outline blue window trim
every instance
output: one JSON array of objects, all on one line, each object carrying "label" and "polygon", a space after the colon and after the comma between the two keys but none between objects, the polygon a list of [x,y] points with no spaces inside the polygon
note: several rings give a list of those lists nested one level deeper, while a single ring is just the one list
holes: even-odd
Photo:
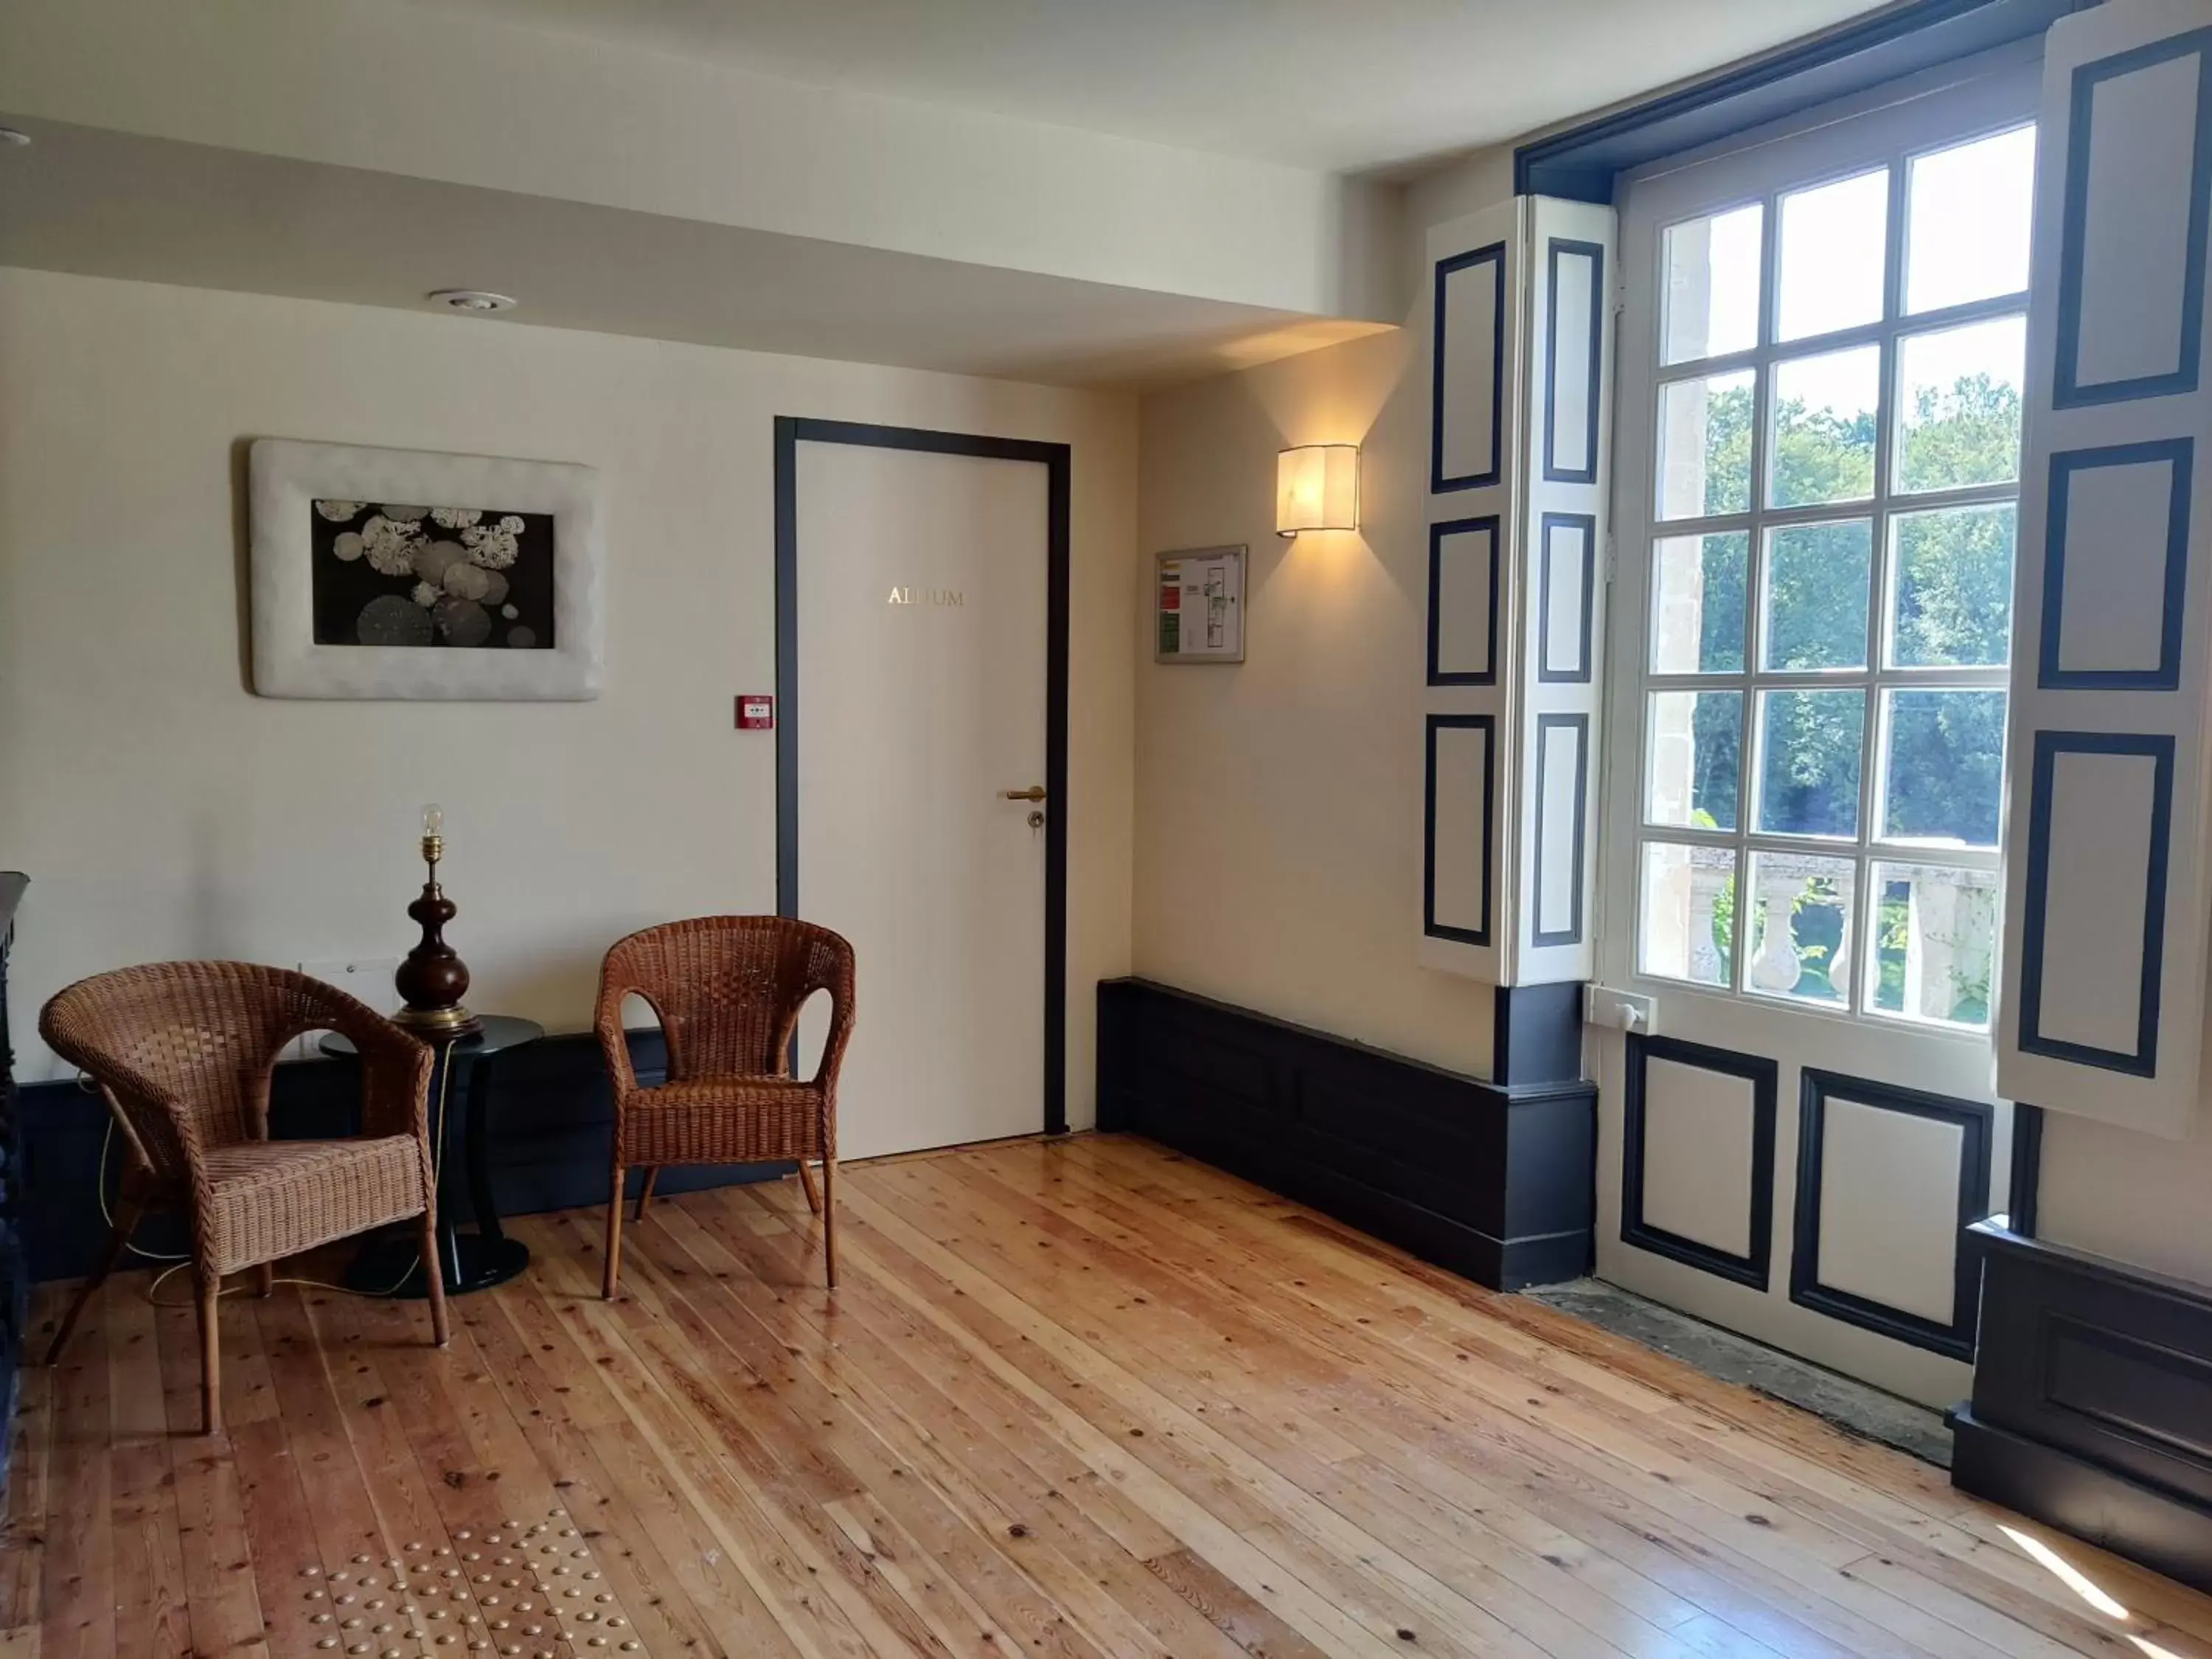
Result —
[{"label": "blue window trim", "polygon": [[[2057,346],[2051,403],[2055,409],[2093,405],[2193,392],[2198,386],[2206,271],[2206,232],[2212,212],[2212,27],[2160,39],[2128,52],[2083,64],[2074,70],[2069,95],[2068,157],[2063,191]],[[2198,80],[2178,362],[2172,371],[2085,386],[2079,381],[2080,334],[2094,91],[2105,81],[2193,54],[2198,58]]]},{"label": "blue window trim", "polygon": [[[1596,530],[1595,514],[1547,512],[1540,516],[1538,542],[1537,678],[1540,683],[1590,684],[1593,673]],[[1573,529],[1580,532],[1581,556],[1580,614],[1577,661],[1567,667],[1554,666],[1550,657],[1550,619],[1553,581],[1552,532],[1554,529]]]},{"label": "blue window trim", "polygon": [[1873,14],[1784,47],[1699,82],[1523,144],[1514,152],[1515,192],[1611,204],[1617,174],[1643,163],[1687,151],[1899,77],[2041,33],[2058,17],[2088,8],[2095,0],[1918,0],[1917,3],[1884,7]]},{"label": "blue window trim", "polygon": [[[2036,732],[2029,809],[2027,860],[2023,899],[2021,1007],[2017,1044],[2019,1050],[2140,1077],[2155,1076],[2176,740],[2172,735],[2045,730]],[[2050,824],[2057,758],[2061,754],[2110,754],[2149,757],[2154,763],[2150,840],[2148,850],[2136,1043],[2130,1054],[2043,1036],[2040,1028],[2047,902],[2051,872]]]},{"label": "blue window trim", "polygon": [[[1488,946],[1492,941],[1494,906],[1495,787],[1497,770],[1496,721],[1491,714],[1431,714],[1426,717],[1425,774],[1423,900],[1423,931],[1426,936],[1479,946]],[[1446,728],[1482,730],[1486,738],[1483,766],[1481,823],[1481,860],[1484,874],[1480,927],[1470,929],[1437,922],[1435,913],[1437,834],[1437,733]]]},{"label": "blue window trim", "polygon": [[[2050,464],[2038,676],[2038,686],[2048,690],[2139,690],[2173,691],[2179,688],[2185,629],[2189,525],[2194,440],[2183,436],[2165,440],[2052,452]],[[2072,477],[2081,471],[2161,462],[2171,465],[2159,663],[2148,669],[2063,669],[2059,661],[2066,580],[2067,527]]]},{"label": "blue window trim", "polygon": [[[1499,621],[1500,518],[1496,514],[1437,522],[1429,527],[1426,683],[1431,686],[1493,685],[1497,683]],[[1452,535],[1486,533],[1488,565],[1486,667],[1483,671],[1444,671],[1441,665],[1443,617],[1441,584],[1444,540]]]},{"label": "blue window trim", "polygon": [[[1555,237],[1548,240],[1547,258],[1547,304],[1543,422],[1544,426],[1543,477],[1546,482],[1589,484],[1596,483],[1599,456],[1601,370],[1603,324],[1607,311],[1604,248],[1598,243]],[[1555,404],[1558,383],[1558,344],[1559,327],[1559,273],[1562,256],[1588,258],[1591,265],[1587,370],[1585,468],[1563,468],[1557,464]]]},{"label": "blue window trim", "polygon": [[[1537,715],[1534,792],[1536,821],[1530,894],[1531,945],[1539,948],[1579,945],[1583,940],[1588,782],[1589,768],[1589,716],[1582,713],[1548,713]],[[1540,921],[1547,837],[1542,815],[1547,795],[1546,773],[1549,757],[1545,732],[1554,729],[1575,731],[1577,745],[1569,923],[1565,928],[1547,932],[1535,923]]]},{"label": "blue window trim", "polygon": [[[1506,244],[1501,240],[1437,262],[1434,272],[1432,354],[1431,492],[1437,493],[1496,486],[1502,479],[1504,395],[1505,362]],[[1445,360],[1447,330],[1447,278],[1454,273],[1486,263],[1496,264],[1492,323],[1493,349],[1491,374],[1491,436],[1489,468],[1474,473],[1448,477],[1444,471]]]}]

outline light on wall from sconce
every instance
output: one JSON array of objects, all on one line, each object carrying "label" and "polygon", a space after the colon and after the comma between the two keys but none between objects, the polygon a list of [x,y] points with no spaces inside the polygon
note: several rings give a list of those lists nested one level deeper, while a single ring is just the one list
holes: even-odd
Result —
[{"label": "light on wall from sconce", "polygon": [[1352,445],[1311,445],[1285,449],[1279,453],[1277,505],[1277,534],[1288,538],[1310,530],[1357,530],[1358,526],[1358,447]]}]

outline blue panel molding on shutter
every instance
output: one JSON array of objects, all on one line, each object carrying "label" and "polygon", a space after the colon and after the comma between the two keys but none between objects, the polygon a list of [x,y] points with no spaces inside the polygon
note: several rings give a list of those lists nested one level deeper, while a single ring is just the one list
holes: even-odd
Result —
[{"label": "blue panel molding on shutter", "polygon": [[[1504,392],[1508,357],[1505,324],[1507,295],[1505,243],[1498,242],[1437,261],[1434,269],[1431,489],[1435,494],[1497,485],[1501,479],[1504,429]],[[1492,343],[1487,403],[1489,422],[1486,465],[1456,475],[1447,471],[1448,398],[1447,348],[1452,324],[1449,278],[1456,273],[1492,266],[1492,303],[1487,318],[1459,319],[1463,324],[1489,327]]]},{"label": "blue panel molding on shutter", "polygon": [[[1584,935],[1585,829],[1589,805],[1588,792],[1589,717],[1583,713],[1551,713],[1537,716],[1534,793],[1538,821],[1534,851],[1532,943],[1540,946],[1579,945]],[[1563,825],[1549,816],[1551,769],[1556,764],[1552,738],[1556,732],[1571,744],[1573,775],[1570,822]],[[1555,861],[1564,854],[1568,866],[1567,908],[1564,917],[1547,914],[1547,850],[1564,842],[1547,855]]]},{"label": "blue panel molding on shutter", "polygon": [[[1547,243],[1547,295],[1543,407],[1543,479],[1554,483],[1596,483],[1599,453],[1603,326],[1607,307],[1605,283],[1605,248],[1595,242],[1553,236]],[[1559,425],[1561,333],[1563,325],[1582,336],[1583,417],[1563,442]],[[1565,316],[1560,297],[1563,261],[1579,260],[1587,264],[1586,303],[1582,317]]]},{"label": "blue panel molding on shutter", "polygon": [[[1499,635],[1501,519],[1495,514],[1431,523],[1429,534],[1426,683],[1431,686],[1488,686],[1496,684]],[[1456,538],[1482,538],[1486,599],[1480,627],[1481,668],[1451,668],[1445,664],[1447,623],[1456,619],[1447,617],[1444,595],[1447,542]]]},{"label": "blue panel molding on shutter", "polygon": [[[1497,770],[1494,717],[1486,714],[1431,714],[1427,717],[1425,769],[1423,925],[1427,936],[1481,946],[1490,945],[1496,897],[1493,883]],[[1439,744],[1440,733],[1452,730],[1480,731],[1484,738],[1480,787],[1480,863],[1482,894],[1478,921],[1473,927],[1440,921],[1437,915]]]},{"label": "blue panel molding on shutter", "polygon": [[[2156,1075],[2176,742],[2171,735],[2042,731],[2035,733],[2028,830],[2018,1045],[2021,1050],[2147,1078]],[[2047,915],[2053,875],[2051,832],[2057,761],[2066,755],[2131,756],[2149,759],[2154,766],[2147,842],[2138,854],[2144,860],[2144,892],[2135,1045],[2132,1050],[2111,1049],[2046,1035],[2043,1026]],[[2130,856],[2133,849],[2114,848],[2114,858]],[[2063,948],[2078,948],[2078,942],[2069,940]]]},{"label": "blue panel molding on shutter", "polygon": [[[2050,460],[2038,685],[2045,690],[2130,690],[2172,691],[2179,689],[2185,626],[2194,443],[2191,437],[2183,437],[2054,452]],[[2065,621],[2069,515],[2075,475],[2094,470],[2162,463],[2170,470],[2162,569],[2159,658],[2154,666],[2063,667],[2062,635]],[[2097,590],[2092,586],[2087,602],[2099,603]]]},{"label": "blue panel molding on shutter", "polygon": [[[1539,571],[1537,612],[1537,678],[1540,683],[1588,684],[1592,678],[1594,662],[1594,617],[1597,574],[1595,567],[1596,520],[1593,514],[1545,513],[1540,518],[1536,556]],[[1553,607],[1555,598],[1554,531],[1573,532],[1577,610],[1576,654],[1565,663],[1555,662],[1551,656]]]},{"label": "blue panel molding on shutter", "polygon": [[[2056,360],[2051,405],[2064,408],[2187,393],[2197,389],[2203,332],[2208,210],[2212,209],[2212,27],[2167,37],[2075,67],[2070,85]],[[2104,83],[2191,57],[2197,62],[2191,154],[2188,176],[2175,359],[2171,369],[2087,383],[2081,379],[2081,354],[2087,275],[2096,91]],[[2124,166],[2119,173],[2131,180],[2136,175]]]}]

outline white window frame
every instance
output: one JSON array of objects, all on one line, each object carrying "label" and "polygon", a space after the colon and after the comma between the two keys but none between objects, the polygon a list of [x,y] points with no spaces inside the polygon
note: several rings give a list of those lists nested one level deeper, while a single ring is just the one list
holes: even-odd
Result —
[{"label": "white window frame", "polygon": [[[1886,842],[1878,837],[1882,692],[1892,688],[2007,690],[2011,668],[1890,668],[1886,662],[1890,608],[1888,523],[1894,512],[2018,501],[2020,483],[1891,495],[1899,337],[2021,312],[2025,292],[1907,315],[1902,310],[1908,160],[2035,121],[2039,90],[2037,53],[2021,46],[1946,67],[1715,146],[1641,167],[1622,179],[1619,352],[1613,507],[1615,526],[1600,972],[1607,984],[1632,988],[1662,1005],[1682,1000],[1739,1018],[1764,1012],[1989,1046],[1990,1030],[1872,1009],[1865,995],[1874,963],[1872,865],[1927,863],[1998,871],[2002,851]],[[1873,500],[1776,509],[1763,505],[1772,362],[1878,343],[1885,395],[1877,422]],[[1887,164],[1891,168],[1883,317],[1877,322],[1783,343],[1772,343],[1781,196]],[[1864,671],[1759,672],[1759,539],[1769,527],[1861,516],[1872,519],[1869,662]],[[1856,840],[1762,833],[1753,829],[1761,737],[1758,692],[1767,690],[1863,688],[1869,698],[1862,744],[1858,831]],[[1850,996],[1839,1006],[1746,989],[1753,938],[1749,856],[1759,850],[1854,859],[1857,872]],[[1759,338],[1751,349],[1660,366],[1662,236],[1667,226],[1757,202],[1765,206]],[[1749,369],[1754,377],[1751,510],[1710,518],[1660,520],[1656,510],[1657,401],[1662,383]],[[1738,674],[1656,675],[1648,672],[1652,549],[1657,538],[1748,531],[1744,671]],[[1648,692],[1740,690],[1744,697],[1735,830],[1708,831],[1644,823]],[[1649,842],[1730,848],[1737,857],[1735,937],[1728,988],[1646,974],[1638,966],[1644,847]],[[2016,620],[2011,660],[2022,659]]]}]

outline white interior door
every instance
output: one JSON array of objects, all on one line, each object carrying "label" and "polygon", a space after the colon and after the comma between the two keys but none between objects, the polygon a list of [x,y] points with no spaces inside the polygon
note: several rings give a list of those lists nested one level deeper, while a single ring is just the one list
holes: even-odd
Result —
[{"label": "white interior door", "polygon": [[798,914],[842,933],[856,947],[858,1020],[840,1087],[840,1156],[866,1157],[1037,1132],[1042,1126],[1046,837],[1041,818],[1060,804],[1006,799],[1006,793],[1042,787],[1047,775],[1048,470],[1038,463],[804,441],[796,445],[796,607],[798,623]]}]

